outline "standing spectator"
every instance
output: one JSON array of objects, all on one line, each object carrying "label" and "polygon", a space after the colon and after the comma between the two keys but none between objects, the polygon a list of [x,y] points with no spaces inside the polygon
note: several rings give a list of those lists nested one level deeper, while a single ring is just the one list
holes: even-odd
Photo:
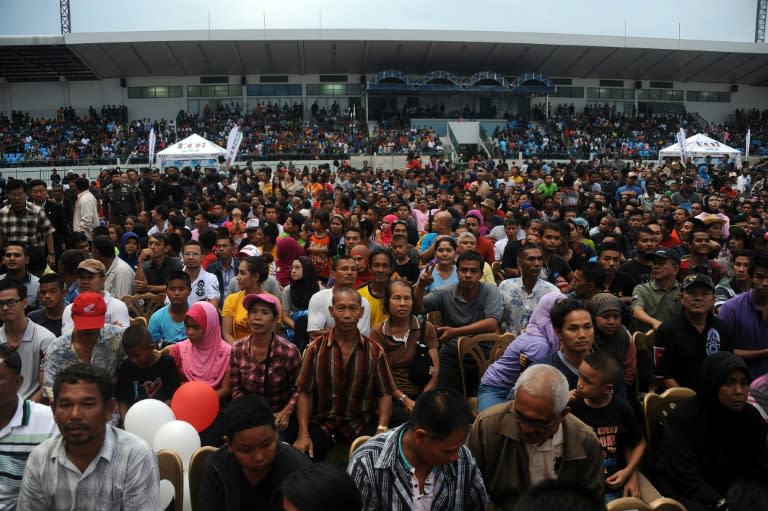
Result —
[{"label": "standing spectator", "polygon": [[90,509],[94,507],[115,509],[160,511],[160,480],[155,452],[143,440],[108,423],[116,407],[112,381],[115,376],[100,368],[86,364],[76,364],[62,370],[57,376],[53,389],[53,407],[54,417],[61,434],[44,441],[33,450],[28,459],[17,506],[19,510],[40,511],[54,509]]},{"label": "standing spectator", "polygon": [[41,308],[31,312],[27,315],[28,319],[42,326],[53,333],[56,338],[61,335],[63,313],[65,306],[64,296],[66,291],[64,279],[58,274],[54,273],[50,273],[42,276],[39,283],[39,301]]},{"label": "standing spectator", "polygon": [[328,228],[330,221],[329,212],[324,209],[316,210],[312,219],[312,233],[307,242],[306,251],[312,260],[315,267],[315,271],[321,281],[325,283],[330,275],[331,267],[331,260],[336,254]]},{"label": "standing spectator", "polygon": [[30,258],[26,244],[19,242],[6,244],[3,255],[3,265],[8,273],[0,275],[0,279],[10,278],[19,282],[26,288],[27,304],[26,308],[27,312],[38,309],[39,278],[28,271],[29,260]]},{"label": "standing spectator", "polygon": [[127,216],[134,215],[138,215],[140,211],[137,196],[126,183],[126,177],[118,170],[112,174],[111,184],[104,189],[102,195],[103,201],[104,214],[110,224],[123,224]]},{"label": "standing spectator", "polygon": [[61,204],[49,199],[48,190],[44,181],[40,180],[32,180],[29,184],[29,195],[35,205],[42,208],[55,230],[53,234],[54,250],[57,260],[65,248],[65,241],[68,234],[67,218]]},{"label": "standing spectator", "polygon": [[133,294],[133,286],[135,275],[134,270],[124,261],[116,256],[114,242],[106,235],[95,236],[93,243],[93,253],[94,259],[102,263],[106,269],[104,288],[110,295],[120,299]]},{"label": "standing spectator", "polygon": [[417,399],[410,422],[369,440],[353,453],[347,469],[361,493],[364,511],[407,509],[438,509],[485,510],[488,498],[482,476],[469,450],[464,444],[473,419],[469,406],[462,395],[452,390],[429,390]]},{"label": "standing spectator", "polygon": [[53,235],[55,230],[42,208],[34,204],[27,202],[27,186],[23,181],[11,180],[7,186],[6,193],[9,200],[9,205],[0,209],[0,238],[4,247],[15,243],[23,243],[33,246],[45,246],[47,253],[46,262],[53,266],[55,262],[54,240]]},{"label": "standing spectator", "polygon": [[74,207],[72,232],[83,232],[89,241],[93,239],[93,229],[99,225],[100,221],[99,217],[97,200],[94,195],[90,192],[88,179],[84,178],[78,178],[73,181],[74,187],[74,192],[78,195]]},{"label": "standing spectator", "polygon": [[[127,328],[130,324],[130,319],[128,310],[126,304],[119,299],[111,295],[104,290],[105,278],[105,268],[103,264],[95,259],[87,259],[78,265],[77,276],[77,281],[80,292],[84,292],[88,291],[95,292],[102,296],[107,306],[106,319],[106,323]],[[73,328],[72,311],[73,305],[71,304],[65,307],[62,317],[62,331],[69,331]]]}]

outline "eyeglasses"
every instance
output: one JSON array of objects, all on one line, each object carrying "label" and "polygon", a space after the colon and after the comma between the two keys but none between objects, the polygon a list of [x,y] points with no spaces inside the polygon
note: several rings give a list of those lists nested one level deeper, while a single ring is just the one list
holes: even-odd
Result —
[{"label": "eyeglasses", "polygon": [[9,299],[11,300],[0,301],[0,308],[3,309],[9,309],[14,307],[22,301],[23,300],[17,299]]},{"label": "eyeglasses", "polygon": [[560,417],[557,417],[551,421],[548,422],[540,420],[535,419],[531,419],[523,415],[519,412],[513,407],[509,410],[514,420],[520,424],[528,427],[532,429],[541,431],[549,429],[556,424]]}]

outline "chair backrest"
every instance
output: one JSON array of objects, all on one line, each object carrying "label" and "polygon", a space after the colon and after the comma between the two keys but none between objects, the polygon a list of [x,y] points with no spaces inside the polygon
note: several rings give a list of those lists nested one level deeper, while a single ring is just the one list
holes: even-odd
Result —
[{"label": "chair backrest", "polygon": [[491,349],[489,359],[489,365],[498,360],[504,353],[509,345],[513,342],[516,337],[514,333],[508,332],[503,334],[502,334],[500,338],[495,341]]},{"label": "chair backrest", "polygon": [[681,503],[674,499],[662,497],[656,499],[649,503],[647,503],[635,497],[623,497],[612,501],[607,504],[607,511],[686,511],[686,509]]},{"label": "chair backrest", "polygon": [[353,453],[361,446],[372,437],[368,435],[363,435],[358,437],[353,440],[350,446],[349,453],[349,458],[351,458]]},{"label": "chair backrest", "polygon": [[144,293],[125,296],[119,299],[125,303],[129,311],[130,317],[141,317],[148,318],[153,313],[164,306],[165,298],[165,293]]},{"label": "chair backrest", "polygon": [[655,360],[654,347],[656,330],[650,330],[646,332],[635,332],[632,336],[632,341],[635,345],[637,353],[637,374],[635,380],[635,385],[638,397],[642,393],[652,391],[656,388]]},{"label": "chair backrest", "polygon": [[669,413],[674,409],[677,404],[690,398],[697,394],[691,389],[683,387],[670,388],[661,394],[649,393],[645,395],[643,403],[645,424],[647,436],[647,460],[651,460],[653,455],[661,440],[662,425]]},{"label": "chair backrest", "polygon": [[425,317],[427,321],[428,321],[433,324],[434,327],[442,326],[442,316],[440,311],[432,311],[434,312],[427,313]]},{"label": "chair backrest", "polygon": [[144,317],[138,316],[140,317],[134,317],[130,319],[130,326],[142,326],[146,328],[148,323],[147,322],[146,318]]},{"label": "chair backrest", "polygon": [[[502,354],[507,345],[514,339],[514,335],[508,337],[509,334],[487,333],[469,337],[469,336],[460,337],[457,342],[457,347],[463,390],[466,397],[468,392],[464,362],[465,356],[469,355],[475,362],[478,368],[478,374],[480,379],[491,362],[491,356],[498,352],[498,357]],[[484,345],[492,344],[490,350],[486,353]]]},{"label": "chair backrest", "polygon": [[192,511],[195,511],[197,506],[197,498],[203,473],[208,457],[218,449],[211,446],[205,446],[196,450],[192,455],[190,459],[188,476],[189,478],[189,483],[191,506]]},{"label": "chair backrest", "polygon": [[170,481],[174,487],[174,511],[183,511],[184,480],[184,476],[182,460],[176,452],[168,449],[164,449],[157,452],[157,456],[160,479],[164,479]]},{"label": "chair backrest", "polygon": [[506,275],[503,268],[502,262],[496,261],[491,265],[493,274],[497,284],[506,279]]}]

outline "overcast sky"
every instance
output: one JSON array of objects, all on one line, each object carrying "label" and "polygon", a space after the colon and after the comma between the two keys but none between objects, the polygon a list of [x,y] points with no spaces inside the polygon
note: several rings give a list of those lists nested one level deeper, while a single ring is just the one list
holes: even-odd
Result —
[{"label": "overcast sky", "polygon": [[[217,29],[351,28],[480,30],[521,32],[541,32],[625,36],[625,27],[629,37],[678,38],[678,26],[683,39],[754,42],[757,0],[444,0],[426,2],[407,0],[71,0],[72,32],[208,29]],[[47,35],[60,33],[58,2],[54,0],[0,0],[0,35]]]}]

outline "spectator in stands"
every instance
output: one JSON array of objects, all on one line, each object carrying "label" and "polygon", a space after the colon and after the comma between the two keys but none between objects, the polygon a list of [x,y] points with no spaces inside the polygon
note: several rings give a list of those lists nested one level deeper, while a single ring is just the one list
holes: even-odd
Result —
[{"label": "spectator in stands", "polygon": [[745,361],[732,353],[722,352],[708,357],[702,364],[699,382],[696,387],[697,395],[679,404],[669,415],[665,423],[664,434],[652,465],[654,483],[661,493],[680,501],[690,511],[728,508],[725,496],[728,488],[734,481],[753,480],[765,485],[768,480],[768,449],[765,439],[768,427],[755,408],[745,403],[751,375]]},{"label": "spectator in stands", "polygon": [[72,232],[83,232],[89,241],[93,239],[93,229],[99,225],[99,217],[97,200],[94,195],[90,192],[89,181],[85,178],[78,178],[71,182],[74,186],[73,190],[78,195],[74,205]]},{"label": "spectator in stands", "polygon": [[[119,326],[125,328],[130,325],[130,319],[128,310],[126,304],[118,298],[113,296],[104,289],[105,281],[105,268],[103,264],[95,259],[86,259],[78,265],[77,274],[77,280],[78,288],[81,293],[88,291],[94,292],[102,296],[106,304],[106,323]],[[73,304],[65,306],[62,316],[62,332],[70,331],[73,327],[73,318],[72,316]]]},{"label": "spectator in stands", "polygon": [[227,444],[219,449],[209,457],[202,475],[196,508],[201,511],[238,511],[244,506],[266,509],[282,509],[284,500],[279,486],[295,471],[311,464],[309,460],[283,442],[278,441],[277,428],[272,409],[269,404],[262,396],[250,394],[237,401],[237,405],[228,406],[224,414],[222,425]]},{"label": "spectator in stands", "polygon": [[[392,378],[383,349],[358,330],[358,323],[363,316],[363,298],[351,288],[343,287],[333,289],[330,310],[334,320],[334,327],[308,346],[297,381],[299,395],[297,411],[298,425],[298,439],[293,445],[302,452],[306,452],[315,460],[321,459],[334,443],[334,439],[344,439],[351,442],[356,436],[385,432],[389,422],[392,406]],[[346,361],[353,364],[355,371],[345,371],[342,378],[332,377],[333,367]],[[359,392],[345,395],[341,389],[358,388]]]},{"label": "spectator in stands", "polygon": [[[470,408],[462,395],[452,390],[435,390],[424,393],[417,399],[410,422],[386,433],[373,438],[361,446],[351,457],[347,470],[361,493],[364,510],[385,509],[411,509],[421,506],[432,509],[484,510],[488,500],[488,496],[479,470],[469,450],[464,443],[473,419]],[[394,491],[403,481],[402,476],[409,473],[412,491]],[[382,465],[381,459],[390,460]]]},{"label": "spectator in stands", "polygon": [[519,378],[514,401],[494,406],[480,414],[473,425],[466,442],[481,471],[490,497],[489,510],[512,509],[523,494],[530,488],[547,479],[575,482],[599,498],[603,495],[604,470],[600,443],[591,428],[569,413],[568,403],[569,397],[567,380],[558,370],[546,365],[537,365],[527,369]]},{"label": "spectator in stands", "polygon": [[22,377],[16,390],[23,399],[38,402],[42,401],[42,389],[41,372],[46,350],[55,339],[55,335],[47,329],[26,318],[24,312],[27,300],[25,287],[13,279],[2,279],[0,283],[0,318],[4,324],[0,328],[0,344],[5,344],[18,354],[22,366],[19,371]]},{"label": "spectator in stands", "polygon": [[[440,373],[438,388],[452,388],[458,391],[463,391],[459,365],[460,361],[457,354],[457,341],[460,336],[464,336],[496,331],[502,318],[503,306],[499,290],[493,285],[480,282],[484,260],[477,252],[467,251],[459,256],[457,261],[458,273],[460,277],[459,283],[445,286],[425,295],[426,288],[434,279],[431,271],[422,273],[415,289],[415,298],[419,310],[426,313],[440,311],[443,319],[443,326],[438,327],[438,340],[442,346],[440,352]],[[476,386],[479,378],[475,364],[470,364],[467,379]]]},{"label": "spectator in stands", "polygon": [[[104,501],[120,509],[160,509],[160,482],[156,454],[145,441],[108,423],[115,409],[112,380],[114,376],[101,368],[87,364],[75,364],[62,370],[57,376],[53,388],[54,399],[52,409],[61,434],[44,441],[32,451],[27,462],[17,505],[18,509],[33,510],[49,509],[54,502],[56,508],[84,509]],[[80,480],[71,484],[50,484],[51,481],[70,481],[75,476]],[[89,475],[79,477],[73,474],[73,466]]]},{"label": "spectator in stands", "polygon": [[78,362],[89,363],[106,371],[111,381],[116,377],[119,366],[125,357],[121,342],[124,328],[106,323],[107,306],[101,294],[91,291],[82,291],[71,305],[71,313],[74,329],[69,331],[63,329],[63,334],[48,347],[45,354],[43,392],[49,402],[53,400],[54,381],[60,371]]},{"label": "spectator in stands", "polygon": [[133,284],[135,276],[134,270],[124,261],[116,256],[114,244],[109,236],[101,235],[95,237],[93,243],[93,255],[96,260],[102,263],[105,268],[107,268],[104,289],[112,296],[119,298],[133,294]]},{"label": "spectator in stands", "polygon": [[674,249],[663,249],[655,251],[651,257],[652,263],[652,281],[645,284],[640,284],[635,287],[631,304],[634,319],[641,325],[646,325],[655,330],[659,329],[663,322],[669,320],[680,311],[680,284],[677,280],[677,275],[679,270],[680,258],[679,254]]},{"label": "spectator in stands", "polygon": [[279,322],[280,312],[280,303],[277,298],[267,293],[246,295],[243,306],[248,312],[251,335],[239,341],[233,346],[230,358],[230,377],[232,388],[232,397],[236,400],[249,394],[259,394],[267,400],[274,415],[275,425],[281,440],[291,443],[296,440],[297,425],[294,413],[298,396],[295,385],[296,378],[301,364],[301,356],[295,345],[283,338],[274,334],[274,327]]},{"label": "spectator in stands", "polygon": [[22,242],[15,242],[6,244],[3,255],[3,264],[7,273],[0,275],[0,279],[9,278],[21,283],[25,287],[27,299],[26,312],[38,309],[39,278],[28,271],[29,257],[27,246]]},{"label": "spectator in stands", "polygon": [[142,249],[139,256],[139,264],[137,264],[134,285],[135,291],[141,293],[147,292],[154,293],[161,293],[165,291],[165,286],[169,275],[173,272],[182,270],[182,265],[179,259],[169,257],[167,253],[169,246],[168,237],[162,233],[156,233],[149,236],[148,248]]},{"label": "spectator in stands", "polygon": [[735,354],[743,358],[749,367],[751,373],[758,377],[768,373],[768,329],[765,329],[764,311],[768,302],[768,253],[762,250],[754,253],[748,270],[752,282],[751,291],[741,293],[725,302],[720,308],[719,319],[730,325],[733,331]]},{"label": "spectator in stands", "polygon": [[[352,257],[340,256],[332,260],[332,273],[333,287],[329,289],[323,289],[312,295],[309,301],[307,331],[314,338],[325,330],[332,328],[335,324],[334,316],[331,310],[333,293],[336,290],[354,285],[357,275],[356,265]],[[371,326],[370,315],[370,305],[366,299],[362,301],[362,313],[358,326],[360,333],[365,336],[369,335]]]},{"label": "spectator in stands", "polygon": [[46,261],[52,266],[55,262],[55,256],[53,235],[55,231],[45,212],[40,206],[27,202],[27,185],[22,181],[13,179],[6,186],[6,195],[9,201],[9,205],[0,209],[0,246],[6,246],[17,243],[24,243],[33,246],[46,246]]},{"label": "spectator in stands", "polygon": [[153,313],[149,320],[148,329],[151,337],[158,347],[161,347],[179,342],[187,338],[184,321],[190,306],[189,299],[191,292],[190,276],[181,270],[170,274],[166,283],[165,294],[169,303]]}]

